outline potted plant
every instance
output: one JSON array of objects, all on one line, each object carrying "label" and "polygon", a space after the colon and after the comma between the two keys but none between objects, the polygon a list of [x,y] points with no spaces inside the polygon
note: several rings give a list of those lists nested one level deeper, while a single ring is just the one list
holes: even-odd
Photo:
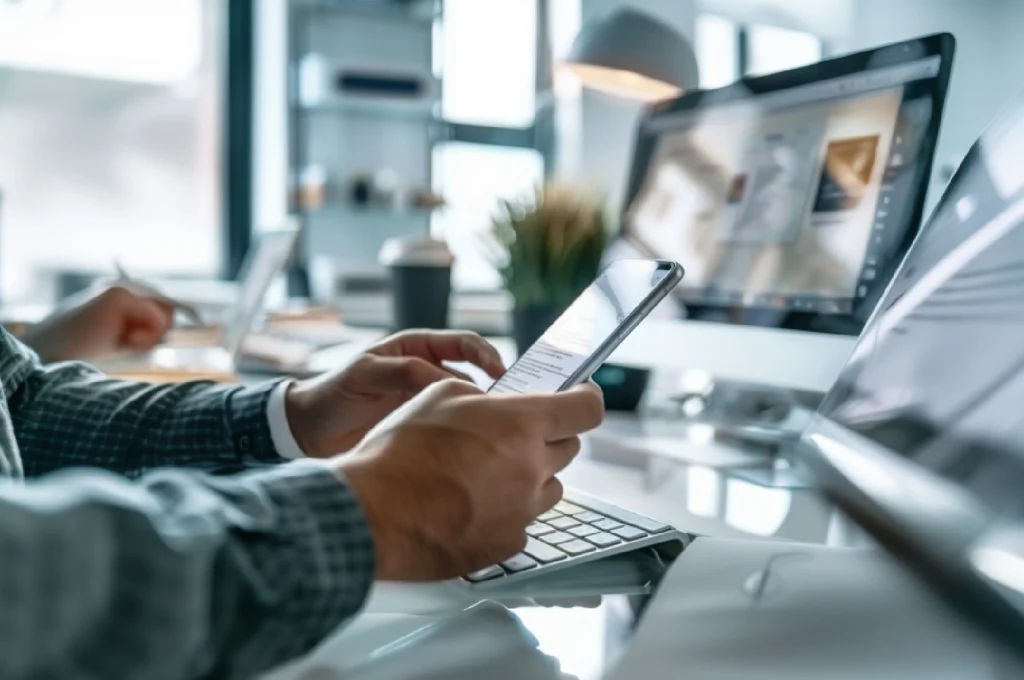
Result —
[{"label": "potted plant", "polygon": [[488,249],[492,260],[514,301],[513,336],[520,353],[530,346],[597,276],[609,235],[601,202],[593,193],[565,184],[552,184],[537,189],[530,195],[517,200],[503,200],[492,222]]}]

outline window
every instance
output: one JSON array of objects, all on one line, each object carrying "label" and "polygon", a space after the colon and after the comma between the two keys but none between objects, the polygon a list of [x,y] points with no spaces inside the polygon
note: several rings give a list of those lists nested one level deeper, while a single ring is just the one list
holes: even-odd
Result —
[{"label": "window", "polygon": [[435,184],[443,188],[449,206],[435,220],[435,226],[447,240],[456,258],[455,283],[465,289],[494,289],[501,283],[498,273],[483,255],[482,240],[500,198],[516,198],[531,191],[544,175],[543,159],[536,150],[488,145],[451,142],[435,147],[433,160]]},{"label": "window", "polygon": [[759,75],[786,70],[818,62],[823,58],[822,41],[815,36],[806,32],[765,25],[751,25],[747,32],[747,61],[746,74],[751,75]]},{"label": "window", "polygon": [[443,78],[442,115],[448,121],[512,127],[528,127],[533,123],[536,98],[536,33],[537,29],[536,2],[520,0],[447,0],[444,5],[444,15],[440,70]]},{"label": "window", "polygon": [[715,15],[702,14],[697,17],[695,29],[696,54],[699,68],[700,86],[704,89],[713,89],[725,86],[735,81],[740,73],[739,63],[738,30],[735,22]]},{"label": "window", "polygon": [[538,27],[545,25],[537,14],[548,9],[548,4],[529,0],[446,0],[435,67],[442,77],[442,114],[447,124],[448,138],[435,146],[432,160],[434,189],[446,198],[448,207],[432,218],[432,232],[446,239],[457,257],[453,276],[455,285],[462,289],[495,289],[501,280],[485,256],[480,243],[500,199],[518,197],[541,183],[545,174],[544,143],[536,133],[538,103],[544,101],[541,93],[550,86],[537,79]]},{"label": "window", "polygon": [[818,37],[808,32],[764,24],[741,24],[727,18],[712,14],[699,14],[696,20],[695,33],[695,46],[700,70],[701,88],[708,89],[721,87],[736,81],[741,75],[754,76],[791,69],[820,61],[825,56],[823,43]]},{"label": "window", "polygon": [[222,0],[23,0],[0,4],[0,149],[0,294],[7,300],[35,299],[64,272],[109,273],[116,258],[132,273],[214,275],[221,263],[220,144],[221,37],[226,27]]}]

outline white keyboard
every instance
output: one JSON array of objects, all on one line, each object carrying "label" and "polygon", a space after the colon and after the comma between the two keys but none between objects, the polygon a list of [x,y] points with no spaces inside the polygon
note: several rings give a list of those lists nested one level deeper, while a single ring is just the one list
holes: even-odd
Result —
[{"label": "white keyboard", "polygon": [[527,528],[528,540],[526,548],[520,553],[499,564],[492,565],[463,577],[463,581],[472,588],[483,589],[505,585],[618,554],[657,547],[672,543],[678,551],[689,542],[690,536],[666,524],[574,492],[567,492],[565,498],[552,510],[542,515]]}]

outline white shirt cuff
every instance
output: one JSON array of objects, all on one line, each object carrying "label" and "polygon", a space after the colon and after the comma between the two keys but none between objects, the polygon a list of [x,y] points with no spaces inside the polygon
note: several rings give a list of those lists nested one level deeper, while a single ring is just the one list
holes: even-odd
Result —
[{"label": "white shirt cuff", "polygon": [[287,392],[293,381],[281,381],[271,394],[267,406],[267,415],[272,442],[279,456],[291,460],[305,458],[305,454],[301,449],[293,434],[288,421],[285,401]]}]

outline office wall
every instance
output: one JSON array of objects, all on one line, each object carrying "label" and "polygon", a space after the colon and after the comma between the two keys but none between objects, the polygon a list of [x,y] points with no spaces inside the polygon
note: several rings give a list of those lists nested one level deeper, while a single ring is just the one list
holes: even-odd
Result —
[{"label": "office wall", "polygon": [[1024,3],[1016,0],[857,0],[846,48],[855,50],[925,34],[948,31],[954,34],[959,43],[941,135],[937,149],[929,205],[933,205],[945,184],[944,169],[955,167],[995,114],[1022,85],[1024,46],[1020,46],[1018,32],[1024,21]]},{"label": "office wall", "polygon": [[853,16],[856,0],[697,0],[697,11],[712,13],[745,23],[761,23],[813,33],[821,38],[830,46],[843,46],[848,39],[848,34]]}]

